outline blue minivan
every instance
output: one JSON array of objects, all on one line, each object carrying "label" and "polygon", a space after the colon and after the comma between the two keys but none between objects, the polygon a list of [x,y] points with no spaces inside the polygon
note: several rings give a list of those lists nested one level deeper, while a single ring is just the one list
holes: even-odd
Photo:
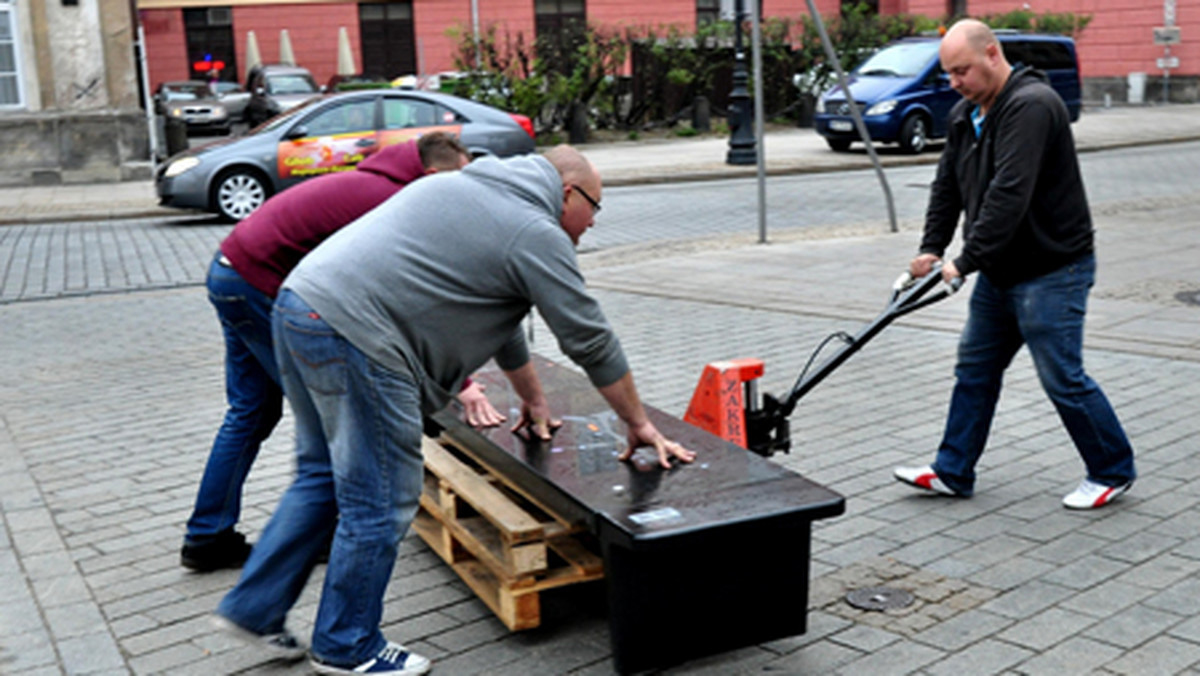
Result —
[{"label": "blue minivan", "polygon": [[[939,37],[911,37],[889,44],[873,54],[848,76],[851,95],[858,106],[872,141],[898,143],[903,152],[921,153],[931,140],[946,136],[949,110],[961,97],[951,87],[938,59]],[[1032,66],[1046,73],[1053,87],[1066,103],[1072,123],[1078,119],[1081,108],[1081,84],[1074,40],[1066,36],[1034,34],[997,30],[996,34],[1010,64]],[[813,125],[834,151],[844,151],[860,138],[855,128],[847,100],[840,87],[836,85],[818,97]]]}]

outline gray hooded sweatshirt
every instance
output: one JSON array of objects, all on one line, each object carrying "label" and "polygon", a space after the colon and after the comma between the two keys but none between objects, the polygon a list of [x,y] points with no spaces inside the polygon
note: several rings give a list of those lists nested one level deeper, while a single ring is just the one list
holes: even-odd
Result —
[{"label": "gray hooded sweatshirt", "polygon": [[443,407],[464,378],[494,356],[501,369],[510,370],[524,366],[530,358],[520,323],[535,305],[567,356],[585,370],[595,387],[616,383],[629,369],[623,351],[597,302],[587,293],[572,241],[560,225],[563,183],[556,169],[542,157],[528,156],[506,160],[480,159],[459,172],[441,172],[415,182],[322,243],[289,274],[282,286],[297,294],[350,343],[386,368],[412,374],[421,386],[426,412]]}]

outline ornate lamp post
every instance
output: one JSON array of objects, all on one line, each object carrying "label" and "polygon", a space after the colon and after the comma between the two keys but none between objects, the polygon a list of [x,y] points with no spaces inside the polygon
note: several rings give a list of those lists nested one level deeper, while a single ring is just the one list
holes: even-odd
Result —
[{"label": "ornate lamp post", "polygon": [[747,90],[748,76],[745,56],[742,45],[742,26],[744,19],[743,0],[736,0],[735,9],[735,58],[733,70],[729,109],[729,124],[731,133],[726,162],[732,165],[751,165],[757,162],[756,144],[752,122],[752,113],[751,100]]}]

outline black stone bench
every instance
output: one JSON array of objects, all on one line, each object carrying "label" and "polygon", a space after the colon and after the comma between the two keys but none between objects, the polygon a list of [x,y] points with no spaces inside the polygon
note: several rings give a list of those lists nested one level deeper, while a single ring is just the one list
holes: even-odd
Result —
[{"label": "black stone bench", "polygon": [[510,423],[490,430],[475,431],[449,409],[433,417],[445,437],[540,503],[569,520],[585,525],[598,540],[604,564],[615,669],[623,673],[679,663],[693,658],[803,633],[806,625],[812,521],[838,515],[844,512],[844,497],[789,470],[649,406],[648,415],[661,432],[698,453],[696,462],[662,470],[652,449],[640,449],[630,463],[615,458],[626,444],[625,428],[587,379],[574,370],[535,356],[535,365],[555,415],[565,422],[550,442],[533,442],[509,430],[521,402],[500,370],[485,371],[477,375],[497,409],[510,413]]}]

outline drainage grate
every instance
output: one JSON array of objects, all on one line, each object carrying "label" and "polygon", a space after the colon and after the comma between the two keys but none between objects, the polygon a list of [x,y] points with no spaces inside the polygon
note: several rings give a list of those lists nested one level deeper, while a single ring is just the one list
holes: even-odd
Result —
[{"label": "drainage grate", "polygon": [[875,611],[907,607],[913,602],[914,598],[912,594],[906,591],[894,588],[884,587],[869,587],[851,591],[846,596],[846,600],[850,605],[863,610]]},{"label": "drainage grate", "polygon": [[1192,290],[1190,291],[1184,291],[1176,294],[1176,299],[1186,304],[1200,306],[1200,290]]}]

